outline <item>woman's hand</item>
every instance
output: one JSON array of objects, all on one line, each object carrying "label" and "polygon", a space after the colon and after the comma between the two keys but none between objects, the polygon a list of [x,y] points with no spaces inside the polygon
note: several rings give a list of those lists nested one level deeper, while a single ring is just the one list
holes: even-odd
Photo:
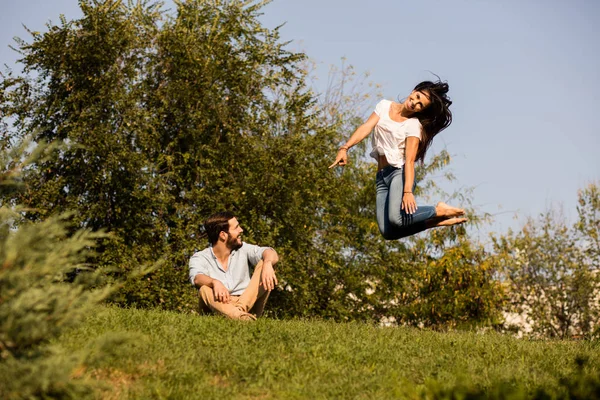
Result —
[{"label": "woman's hand", "polygon": [[415,199],[413,193],[411,193],[407,192],[403,194],[402,205],[402,210],[409,214],[413,214],[417,209],[417,207]]},{"label": "woman's hand", "polygon": [[345,166],[347,163],[347,150],[343,148],[342,148],[338,151],[335,162],[328,168],[330,169],[338,165],[341,166]]}]

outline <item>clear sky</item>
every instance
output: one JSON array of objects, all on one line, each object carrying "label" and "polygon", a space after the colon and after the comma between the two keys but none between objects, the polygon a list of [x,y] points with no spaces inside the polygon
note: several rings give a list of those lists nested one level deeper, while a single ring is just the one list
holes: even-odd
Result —
[{"label": "clear sky", "polygon": [[[417,82],[432,77],[427,71],[433,71],[450,84],[454,123],[435,139],[434,150],[445,147],[454,156],[451,168],[459,181],[451,188],[475,187],[474,203],[480,210],[496,214],[496,222],[487,231],[503,232],[509,227],[519,227],[524,216],[536,216],[552,205],[563,205],[566,216],[574,222],[577,190],[592,181],[600,182],[600,131],[597,118],[600,111],[600,0],[424,0],[408,2],[393,0],[276,0],[264,8],[263,23],[271,28],[284,23],[281,39],[293,41],[290,47],[303,50],[321,65],[340,65],[342,56],[360,72],[371,72],[370,79],[383,85],[384,98],[395,99],[406,96]],[[69,19],[81,16],[76,0],[0,0],[0,64],[12,65],[18,56],[7,47],[15,36],[29,39],[21,23],[34,30],[43,31],[48,20],[58,23],[61,12]]]}]

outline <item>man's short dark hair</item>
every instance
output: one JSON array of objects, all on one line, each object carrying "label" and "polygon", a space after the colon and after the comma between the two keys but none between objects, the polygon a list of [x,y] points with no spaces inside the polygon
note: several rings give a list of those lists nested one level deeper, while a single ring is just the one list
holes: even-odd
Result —
[{"label": "man's short dark hair", "polygon": [[223,231],[227,233],[229,232],[229,220],[236,217],[233,213],[228,211],[224,211],[212,215],[205,220],[204,225],[205,231],[211,244],[211,245],[215,245],[218,240],[220,232]]}]

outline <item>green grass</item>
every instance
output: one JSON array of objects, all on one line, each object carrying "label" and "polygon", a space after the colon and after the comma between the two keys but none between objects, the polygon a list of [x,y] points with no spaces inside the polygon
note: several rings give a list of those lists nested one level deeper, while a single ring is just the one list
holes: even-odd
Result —
[{"label": "green grass", "polygon": [[[261,319],[253,323],[226,320],[222,318],[181,314],[169,312],[101,308],[82,326],[62,336],[56,345],[72,353],[96,340],[124,342],[117,346],[108,345],[106,350],[91,358],[83,375],[106,383],[99,396],[105,398],[164,398],[303,399],[338,398],[371,399],[438,397],[453,391],[457,393],[476,392],[490,394],[505,390],[530,396],[540,387],[553,393],[561,393],[559,378],[576,376],[576,358],[587,359],[585,373],[598,376],[600,364],[600,343],[584,341],[527,341],[495,333],[480,334],[465,332],[443,333],[407,328],[384,328],[366,324],[300,320],[288,321]],[[130,340],[122,340],[120,332],[128,333]]]}]

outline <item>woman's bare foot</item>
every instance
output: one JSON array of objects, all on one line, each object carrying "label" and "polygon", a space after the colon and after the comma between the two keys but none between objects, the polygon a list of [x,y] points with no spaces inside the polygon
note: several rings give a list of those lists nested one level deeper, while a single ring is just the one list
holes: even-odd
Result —
[{"label": "woman's bare foot", "polygon": [[456,218],[450,218],[441,220],[434,224],[433,227],[451,226],[454,225],[461,224],[467,221],[469,219],[462,217],[464,218],[458,218],[454,217]]},{"label": "woman's bare foot", "polygon": [[462,209],[450,206],[445,203],[441,202],[439,202],[436,206],[435,208],[437,217],[446,218],[452,218],[464,215],[465,211]]}]

